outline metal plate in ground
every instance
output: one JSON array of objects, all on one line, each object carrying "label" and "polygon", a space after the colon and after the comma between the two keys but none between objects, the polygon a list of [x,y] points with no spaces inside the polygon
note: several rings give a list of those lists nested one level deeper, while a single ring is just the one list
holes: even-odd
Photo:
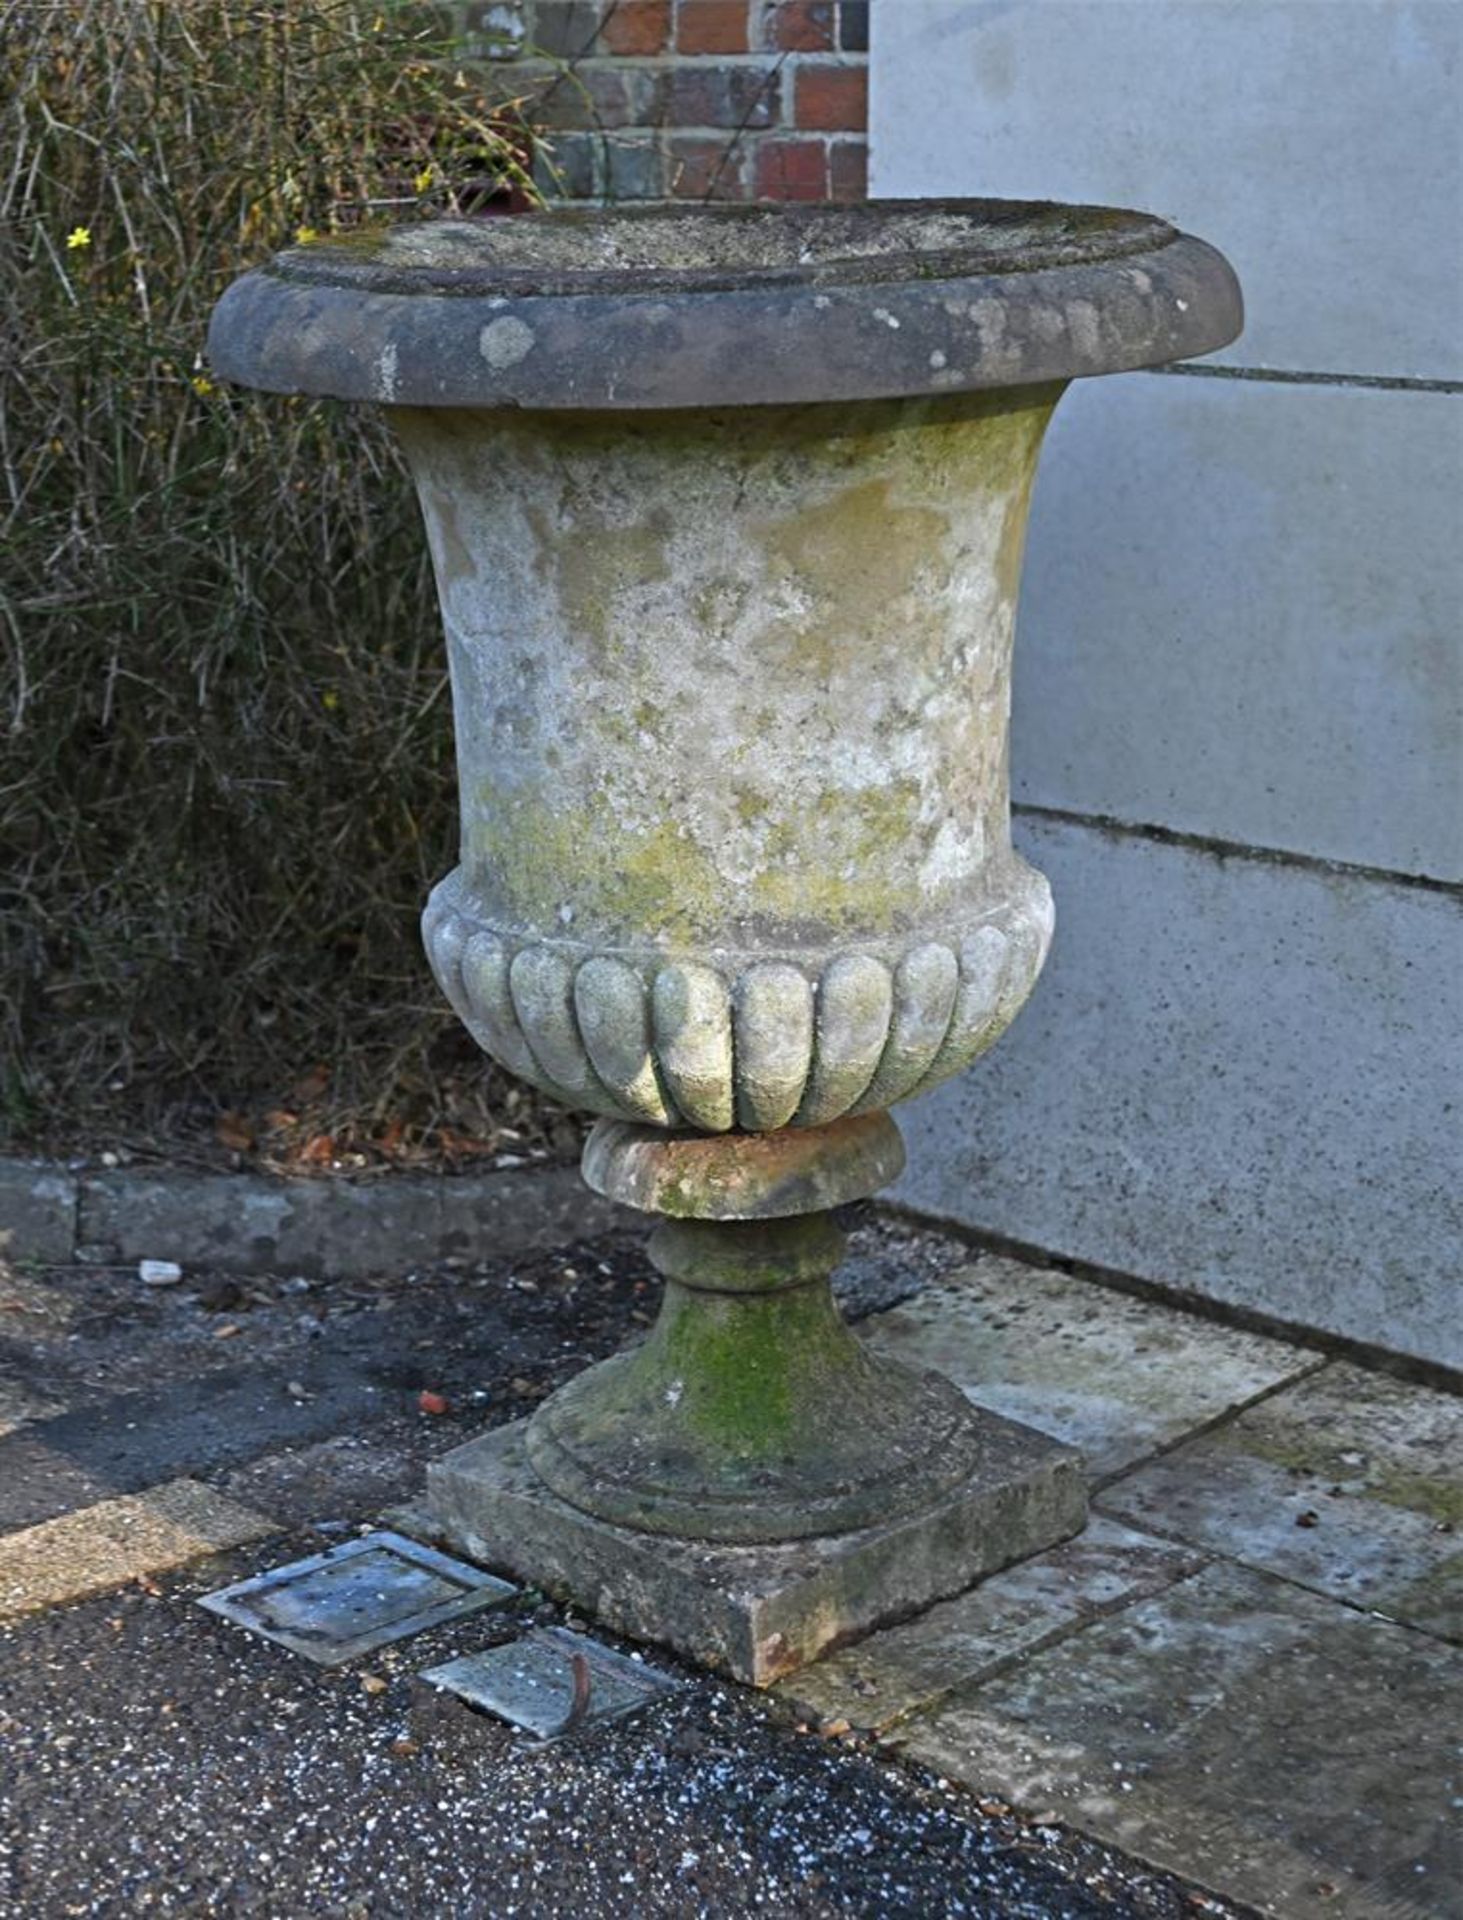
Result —
[{"label": "metal plate in ground", "polygon": [[[453,1660],[423,1672],[418,1678],[543,1739],[636,1711],[664,1693],[677,1689],[681,1682],[577,1634],[559,1629],[536,1629],[517,1641]],[[579,1675],[580,1710],[571,1717],[576,1697],[576,1655],[581,1663]]]},{"label": "metal plate in ground", "polygon": [[204,1596],[200,1604],[224,1618],[323,1665],[335,1666],[390,1642],[511,1598],[519,1589],[473,1567],[395,1533],[379,1531]]}]

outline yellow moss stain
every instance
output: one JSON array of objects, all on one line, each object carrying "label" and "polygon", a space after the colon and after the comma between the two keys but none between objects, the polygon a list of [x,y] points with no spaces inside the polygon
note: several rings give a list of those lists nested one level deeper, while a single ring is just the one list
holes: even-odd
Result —
[{"label": "yellow moss stain", "polygon": [[616,616],[616,601],[625,591],[667,579],[671,574],[667,545],[671,530],[668,515],[658,511],[639,524],[614,527],[588,516],[560,529],[548,556],[562,614],[575,636],[586,637],[602,660],[609,660],[623,643]]},{"label": "yellow moss stain", "polygon": [[920,575],[949,533],[947,517],[932,508],[897,504],[888,479],[876,479],[843,490],[831,501],[804,509],[790,518],[762,523],[757,530],[769,561],[769,580],[781,578],[807,595],[811,609],[804,618],[771,627],[765,649],[782,668],[791,666],[821,682],[829,680],[842,656],[912,592]]},{"label": "yellow moss stain", "polygon": [[[631,939],[654,935],[675,945],[722,937],[747,920],[783,927],[789,939],[903,924],[923,904],[913,860],[899,857],[917,844],[921,795],[916,782],[852,791],[829,789],[815,805],[816,833],[809,835],[807,818],[776,818],[771,800],[747,789],[732,803],[739,821],[761,839],[759,868],[740,885],[729,882],[723,865],[674,817],[650,826],[625,827],[603,812],[571,807],[545,788],[502,792],[489,783],[480,789],[465,848],[466,864],[484,875],[492,897],[516,923],[550,935],[583,922],[619,928]],[[564,906],[574,908],[574,921],[561,922]]]}]

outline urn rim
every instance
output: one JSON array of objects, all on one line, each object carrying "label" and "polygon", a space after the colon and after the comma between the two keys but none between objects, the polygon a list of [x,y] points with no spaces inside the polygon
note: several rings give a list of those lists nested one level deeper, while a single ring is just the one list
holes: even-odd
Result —
[{"label": "urn rim", "polygon": [[409,406],[635,409],[814,403],[1030,385],[1185,359],[1228,343],[1243,323],[1238,283],[1222,254],[1154,216],[1125,209],[1031,201],[967,200],[552,209],[519,216],[410,223],[296,246],[231,286],[213,315],[208,352],[218,375],[249,387]]},{"label": "urn rim", "polygon": [[650,203],[538,209],[519,216],[466,216],[376,225],[351,233],[318,237],[285,249],[266,269],[284,279],[424,297],[563,297],[581,294],[633,297],[655,292],[733,293],[755,286],[831,287],[1023,272],[1100,263],[1162,248],[1179,236],[1167,220],[1141,211],[1093,204],[979,198],[790,203]]}]

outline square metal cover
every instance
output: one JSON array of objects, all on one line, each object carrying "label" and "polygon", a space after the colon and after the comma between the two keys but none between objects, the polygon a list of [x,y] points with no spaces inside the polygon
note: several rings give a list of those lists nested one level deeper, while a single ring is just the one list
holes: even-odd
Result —
[{"label": "square metal cover", "polygon": [[[462,1657],[424,1671],[418,1679],[446,1690],[472,1706],[487,1711],[541,1738],[551,1738],[596,1722],[633,1712],[683,1683],[575,1633],[555,1628],[540,1628],[514,1642]],[[571,1717],[578,1680],[580,1709]]]},{"label": "square metal cover", "polygon": [[512,1585],[398,1534],[381,1530],[202,1597],[201,1606],[322,1665],[335,1666],[386,1644],[508,1599],[518,1591]]}]

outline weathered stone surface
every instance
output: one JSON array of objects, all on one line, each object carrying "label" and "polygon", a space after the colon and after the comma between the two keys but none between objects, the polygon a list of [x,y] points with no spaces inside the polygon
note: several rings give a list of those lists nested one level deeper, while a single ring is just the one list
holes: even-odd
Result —
[{"label": "weathered stone surface", "polygon": [[0,1538],[0,1618],[78,1598],[136,1577],[166,1570],[198,1557],[248,1543],[276,1531],[273,1521],[193,1480],[181,1479],[135,1494],[120,1496]]},{"label": "weathered stone surface", "polygon": [[27,1260],[63,1264],[71,1261],[75,1244],[78,1183],[74,1175],[43,1163],[0,1160],[0,1259]]},{"label": "weathered stone surface", "polygon": [[824,1719],[842,1718],[858,1729],[883,1730],[1080,1628],[1092,1620],[1161,1591],[1205,1563],[1202,1550],[1141,1533],[1096,1516],[1077,1537],[991,1577],[953,1599],[936,1604],[912,1620],[879,1631],[777,1684],[778,1695],[807,1714]]},{"label": "weathered stone surface", "polygon": [[[842,1320],[829,1280],[847,1241],[830,1213],[772,1210],[773,1217],[727,1217],[718,1209],[726,1194],[716,1188],[703,1218],[681,1193],[690,1217],[663,1219],[649,1242],[649,1257],[666,1282],[657,1322],[644,1341],[576,1375],[533,1415],[526,1430],[525,1455],[546,1486],[581,1510],[618,1525],[689,1540],[761,1545],[847,1533],[897,1514],[908,1518],[936,1507],[983,1467],[987,1453],[985,1425],[944,1375],[874,1357]],[[815,1132],[699,1139],[651,1134],[646,1149],[653,1159],[677,1162],[685,1150],[724,1161],[747,1157],[755,1175],[771,1173],[773,1197],[797,1180],[778,1177],[781,1147],[790,1150],[795,1170],[839,1134],[856,1136],[895,1137],[891,1123],[869,1117]]]},{"label": "weathered stone surface", "polygon": [[584,1151],[583,1177],[594,1192],[637,1209],[676,1218],[735,1220],[774,1219],[817,1212],[869,1197],[898,1176],[904,1165],[903,1140],[890,1116],[883,1112],[847,1117],[819,1129],[745,1135],[668,1135],[655,1129],[602,1120],[592,1129]]},{"label": "weathered stone surface", "polygon": [[422,920],[425,946],[443,992],[487,1051],[553,1095],[607,1116],[702,1129],[815,1127],[933,1086],[991,1047],[1029,994],[1050,945],[1053,909],[1044,880],[1010,853],[1004,748],[1010,649],[1024,520],[1042,435],[1060,390],[1053,384],[1006,393],[867,403],[826,422],[805,408],[621,416],[395,408],[422,498],[455,677],[463,829],[461,866],[435,889]]},{"label": "weathered stone surface", "polygon": [[738,1126],[750,1131],[779,1129],[794,1120],[812,1064],[814,1043],[814,987],[801,969],[786,963],[772,962],[752,965],[739,978],[735,986],[733,1051],[736,1064],[736,1117]]},{"label": "weathered stone surface", "polygon": [[1084,1499],[1075,1457],[1023,1428],[986,1416],[987,1461],[962,1489],[924,1513],[850,1534],[772,1547],[715,1546],[630,1531],[593,1518],[552,1495],[525,1462],[522,1423],[490,1433],[434,1463],[428,1471],[428,1501],[434,1534],[486,1566],[569,1597],[611,1627],[637,1638],[658,1642],[759,1687],[802,1665],[839,1638],[852,1637],[1074,1533],[1082,1524]]},{"label": "weathered stone surface", "polygon": [[1276,1340],[1234,1330],[1046,1269],[985,1255],[909,1303],[871,1321],[865,1335],[878,1353],[945,1371],[977,1404],[1031,1425],[1081,1450],[1092,1477],[1101,1481],[1279,1385],[1321,1367],[1321,1356]]},{"label": "weathered stone surface", "polygon": [[650,409],[763,405],[1009,386],[1159,363],[1209,351],[1233,338],[1242,323],[1238,285],[1221,255],[1150,216],[1116,209],[957,200],[863,206],[614,208],[598,215],[563,210],[506,222],[448,220],[399,226],[296,248],[231,287],[213,317],[208,354],[221,377],[264,389],[425,407]]},{"label": "weathered stone surface", "polygon": [[578,1035],[599,1082],[619,1110],[660,1127],[674,1124],[675,1114],[666,1097],[654,1059],[649,1011],[640,975],[627,962],[613,955],[593,957],[580,967],[574,979],[574,1001]]},{"label": "weathered stone surface", "polygon": [[1110,1486],[1103,1497],[1104,1509],[1138,1526],[1151,1525],[1342,1600],[1441,1635],[1463,1640],[1463,1406],[1458,1399],[1338,1362]]},{"label": "weathered stone surface", "polygon": [[1304,1920],[1323,1914],[1354,1920],[1439,1920],[1459,1913],[1458,1801],[1463,1789],[1456,1732],[1463,1721],[1463,1654],[1440,1642],[1354,1611],[1262,1574],[1217,1565],[1072,1637],[905,1725],[906,1754],[982,1791],[1063,1820],[1271,1915]]},{"label": "weathered stone surface", "polygon": [[117,1172],[83,1177],[80,1207],[82,1239],[105,1246],[118,1262],[161,1256],[191,1267],[295,1272],[330,1277],[378,1273],[388,1267],[551,1244],[602,1230],[625,1216],[586,1190],[570,1168],[506,1170],[485,1178],[448,1179],[405,1176],[359,1184],[341,1180],[273,1180],[249,1175]]},{"label": "weathered stone surface", "polygon": [[[850,1338],[827,1286],[838,1235],[818,1211],[897,1174],[902,1152],[881,1105],[938,1083],[990,1048],[1030,994],[1052,938],[1050,890],[1011,850],[1006,740],[1011,642],[1026,514],[1043,434],[1068,379],[1206,350],[1239,328],[1239,290],[1222,258],[1151,217],[1112,209],[962,202],[936,206],[668,208],[400,227],[288,254],[232,287],[215,313],[210,350],[220,374],[259,387],[371,400],[388,407],[422,499],[452,668],[461,808],[461,863],[428,902],[423,938],[444,992],[485,1049],[548,1093],[603,1116],[585,1157],[593,1185],[671,1216],[651,1244],[667,1293],[651,1336],[563,1386],[528,1422],[515,1484],[492,1437],[433,1469],[431,1503],[440,1520],[543,1580],[593,1592],[604,1615],[759,1680],[1076,1529],[1085,1503],[1077,1458],[969,1407],[942,1374],[889,1364]],[[721,1563],[709,1614],[669,1587],[676,1552],[701,1552],[702,1601],[709,1553],[771,1553],[759,1587]]]}]

